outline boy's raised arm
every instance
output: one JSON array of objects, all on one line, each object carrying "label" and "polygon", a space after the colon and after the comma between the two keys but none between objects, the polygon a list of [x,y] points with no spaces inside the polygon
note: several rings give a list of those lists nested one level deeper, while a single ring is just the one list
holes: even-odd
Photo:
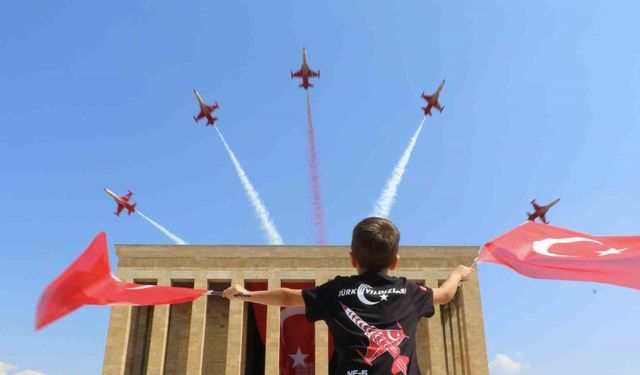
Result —
[{"label": "boy's raised arm", "polygon": [[472,268],[461,265],[453,270],[447,280],[439,287],[433,289],[433,298],[434,304],[438,304],[443,305],[449,303],[454,297],[460,283],[460,282],[468,280],[471,274],[474,270]]},{"label": "boy's raised arm", "polygon": [[267,305],[282,306],[304,306],[304,302],[301,290],[285,288],[279,288],[271,290],[259,291],[249,291],[240,285],[236,284],[226,289],[223,293],[224,297],[230,300],[237,298],[250,302]]}]

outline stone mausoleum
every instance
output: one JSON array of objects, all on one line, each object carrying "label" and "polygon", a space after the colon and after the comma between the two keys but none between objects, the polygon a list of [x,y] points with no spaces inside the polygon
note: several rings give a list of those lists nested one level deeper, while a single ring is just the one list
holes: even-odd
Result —
[{"label": "stone mausoleum", "polygon": [[[281,353],[283,319],[291,313],[276,307],[268,307],[260,312],[250,304],[206,295],[190,303],[175,305],[112,307],[103,368],[104,375],[219,375],[280,374],[286,361],[293,365],[291,374],[327,375],[330,364],[330,346],[326,323],[318,322],[311,326],[311,353]],[[118,278],[131,282],[222,290],[232,283],[273,287],[293,285],[318,285],[338,275],[349,275],[354,273],[348,254],[349,248],[342,246],[275,246],[117,245]],[[472,279],[462,285],[454,301],[446,305],[437,307],[434,317],[421,320],[416,338],[420,366],[427,375],[489,375],[478,279],[475,273]],[[400,250],[400,265],[391,275],[401,275],[427,287],[436,287],[446,279],[451,269],[460,264],[470,265],[477,254],[477,247],[433,246],[402,246]]]}]

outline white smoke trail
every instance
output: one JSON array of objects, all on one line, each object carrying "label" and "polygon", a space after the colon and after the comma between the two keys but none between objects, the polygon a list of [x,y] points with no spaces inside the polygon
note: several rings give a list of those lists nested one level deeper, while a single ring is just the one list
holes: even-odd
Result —
[{"label": "white smoke trail", "polygon": [[136,212],[146,220],[158,229],[177,244],[182,245],[186,245],[189,244],[174,234],[158,223],[148,217],[139,211],[137,210],[134,212]]},{"label": "white smoke trail", "polygon": [[426,115],[422,120],[418,128],[411,139],[408,146],[405,150],[400,159],[394,168],[391,175],[388,180],[385,187],[374,206],[371,216],[387,218],[395,201],[398,187],[401,182],[413,150],[426,118]]},{"label": "white smoke trail", "polygon": [[282,239],[270,217],[269,212],[261,201],[257,192],[249,180],[245,172],[242,168],[239,162],[222,135],[217,126],[214,126],[224,145],[235,168],[251,204],[254,208],[257,215],[261,223],[261,227],[265,234],[270,245],[280,245],[284,244]]}]

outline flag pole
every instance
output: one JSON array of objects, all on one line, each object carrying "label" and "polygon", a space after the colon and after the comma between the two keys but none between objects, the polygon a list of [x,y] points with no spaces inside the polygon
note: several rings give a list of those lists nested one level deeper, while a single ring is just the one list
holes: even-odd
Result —
[{"label": "flag pole", "polygon": [[[206,294],[207,295],[222,297],[224,296],[222,291],[209,290]],[[241,293],[234,296],[235,297],[252,297],[248,294],[245,294]]]},{"label": "flag pole", "polygon": [[[478,265],[478,257],[476,257],[473,261],[469,268],[476,270]],[[461,288],[463,283],[464,282],[460,282],[458,285],[458,288]],[[479,254],[481,250],[482,248],[482,246],[478,252]]]}]

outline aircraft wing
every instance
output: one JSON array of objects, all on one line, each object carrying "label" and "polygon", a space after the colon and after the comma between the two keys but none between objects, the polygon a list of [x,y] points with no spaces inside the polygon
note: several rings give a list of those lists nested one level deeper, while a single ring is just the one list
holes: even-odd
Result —
[{"label": "aircraft wing", "polygon": [[366,356],[363,356],[363,359],[368,360],[366,361],[372,362],[381,355],[387,351],[384,348],[376,346],[374,343],[371,343],[367,349],[367,351]]},{"label": "aircraft wing", "polygon": [[422,96],[423,100],[424,98],[425,100],[430,102],[432,98],[432,96],[426,95],[423,94]]},{"label": "aircraft wing", "polygon": [[118,217],[124,208],[124,205],[120,204],[119,202],[118,205],[117,209],[116,214]]},{"label": "aircraft wing", "polygon": [[317,77],[319,76],[319,72],[316,72],[312,70],[309,70],[309,77]]},{"label": "aircraft wing", "polygon": [[204,117],[205,117],[205,114],[201,111],[195,119],[197,121],[198,121]]},{"label": "aircraft wing", "polygon": [[291,76],[294,77],[303,77],[303,73],[302,70],[300,70],[294,73],[291,73]]}]

